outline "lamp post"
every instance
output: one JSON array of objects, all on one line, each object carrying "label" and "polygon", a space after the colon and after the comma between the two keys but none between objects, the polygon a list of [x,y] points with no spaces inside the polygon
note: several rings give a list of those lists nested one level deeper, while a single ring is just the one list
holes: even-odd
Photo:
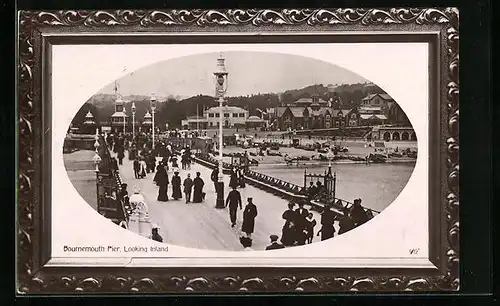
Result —
[{"label": "lamp post", "polygon": [[95,154],[93,158],[93,161],[95,165],[96,181],[96,186],[97,208],[99,212],[99,210],[99,183],[99,163],[101,162],[101,158],[99,155],[99,150],[98,150],[100,146],[99,141],[99,131],[96,127],[96,133],[94,138],[95,140],[94,146],[95,148]]},{"label": "lamp post", "polygon": [[156,99],[155,97],[153,92],[150,101],[152,113],[152,148],[154,151],[155,147],[155,141],[154,137],[155,133],[155,120],[154,122],[155,116],[156,103]]},{"label": "lamp post", "polygon": [[325,177],[326,186],[325,186],[327,191],[328,197],[329,198],[331,197],[332,200],[335,200],[336,178],[336,171],[332,176],[332,166],[331,161],[335,155],[331,152],[331,148],[327,154],[327,157],[329,161],[328,170],[328,172]]},{"label": "lamp post", "polygon": [[125,137],[126,123],[126,111],[124,106],[123,108],[123,137]]},{"label": "lamp post", "polygon": [[218,175],[218,181],[216,185],[217,198],[216,201],[216,208],[220,209],[224,208],[224,196],[223,173],[223,127],[222,129],[223,121],[223,110],[224,96],[227,91],[227,85],[228,73],[225,66],[225,60],[221,55],[217,62],[217,68],[214,73],[215,79],[215,95],[218,99],[219,105],[219,152]]},{"label": "lamp post", "polygon": [[132,139],[136,138],[135,137],[135,119],[136,107],[134,102],[133,101],[131,109],[132,115],[133,131]]}]

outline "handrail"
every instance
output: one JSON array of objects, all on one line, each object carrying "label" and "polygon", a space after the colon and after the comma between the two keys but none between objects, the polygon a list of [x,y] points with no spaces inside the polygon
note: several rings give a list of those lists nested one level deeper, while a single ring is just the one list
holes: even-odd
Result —
[{"label": "handrail", "polygon": [[[292,194],[294,198],[301,198],[307,196],[307,189],[302,186],[277,178],[245,168],[244,173],[246,179],[252,179],[263,184],[273,187],[277,190],[279,190],[283,193]],[[334,198],[330,200],[323,203],[317,203],[323,205],[329,205],[338,208],[339,210],[343,208],[350,208],[354,203],[338,198]],[[196,156],[198,160],[211,165],[212,167],[216,167],[218,161],[211,157],[207,154],[198,154]],[[380,212],[369,208],[363,207],[364,209],[369,211],[375,215],[380,213]],[[316,205],[318,198],[322,200],[321,197],[316,197],[312,199],[311,198],[310,203]],[[340,200],[342,207],[338,207],[337,203]],[[232,165],[226,164],[230,167]]]},{"label": "handrail", "polygon": [[[111,154],[108,146],[104,138],[105,137],[100,136],[98,141],[99,143],[98,153],[101,158],[101,163],[99,166],[99,171],[103,173],[108,174],[113,178],[113,184],[112,188],[116,190],[117,194],[121,194],[122,190],[122,185],[123,181],[118,171],[117,171],[111,167]],[[124,199],[116,198],[120,216],[124,220],[128,220],[129,216],[125,208],[125,203]],[[98,194],[97,194],[98,199],[103,196]]]}]

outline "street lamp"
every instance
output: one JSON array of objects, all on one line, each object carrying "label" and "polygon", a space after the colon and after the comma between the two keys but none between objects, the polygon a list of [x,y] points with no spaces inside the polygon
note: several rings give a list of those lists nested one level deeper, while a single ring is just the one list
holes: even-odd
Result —
[{"label": "street lamp", "polygon": [[123,108],[123,137],[125,137],[126,123],[126,110],[124,106]]},{"label": "street lamp", "polygon": [[133,132],[132,139],[136,138],[135,137],[135,117],[136,109],[135,102],[133,102],[131,107],[133,128]]},{"label": "street lamp", "polygon": [[153,92],[150,101],[152,113],[152,148],[154,151],[155,147],[155,141],[154,137],[155,133],[155,120],[154,122],[155,116],[156,103],[156,99],[155,97]]},{"label": "street lamp", "polygon": [[218,175],[218,181],[216,185],[217,198],[215,207],[220,209],[224,208],[224,196],[223,173],[223,131],[222,127],[223,123],[223,110],[224,96],[227,91],[227,85],[228,73],[225,66],[225,60],[221,54],[217,62],[217,68],[214,73],[215,79],[215,95],[218,99],[219,105],[219,152]]},{"label": "street lamp", "polygon": [[93,161],[95,165],[96,181],[96,192],[98,212],[99,210],[99,163],[101,162],[101,158],[99,155],[99,146],[100,148],[99,139],[99,131],[96,127],[96,133],[94,138],[95,140],[94,146],[95,148],[95,154],[93,158]]},{"label": "street lamp", "polygon": [[331,168],[331,161],[334,157],[335,156],[332,152],[332,150],[330,147],[327,153],[327,157],[329,162],[329,168]]},{"label": "street lamp", "polygon": [[332,177],[332,166],[331,161],[334,157],[335,156],[332,152],[330,147],[330,149],[327,154],[327,157],[329,161],[328,168],[328,172],[325,177],[325,187],[327,191],[327,195],[329,199],[335,200],[336,186],[336,172],[335,172]]}]

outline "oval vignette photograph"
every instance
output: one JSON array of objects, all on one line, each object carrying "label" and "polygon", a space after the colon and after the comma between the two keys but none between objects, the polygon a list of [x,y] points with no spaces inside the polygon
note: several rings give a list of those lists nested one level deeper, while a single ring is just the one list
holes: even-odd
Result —
[{"label": "oval vignette photograph", "polygon": [[291,248],[332,239],[362,226],[366,226],[396,199],[411,178],[417,159],[417,137],[410,121],[398,102],[376,84],[340,66],[311,58],[280,53],[229,51],[193,55],[166,60],[132,71],[124,70],[125,75],[102,88],[86,101],[74,116],[67,131],[63,149],[64,163],[68,177],[81,197],[102,217],[145,238],[173,245],[206,250],[255,251]]}]

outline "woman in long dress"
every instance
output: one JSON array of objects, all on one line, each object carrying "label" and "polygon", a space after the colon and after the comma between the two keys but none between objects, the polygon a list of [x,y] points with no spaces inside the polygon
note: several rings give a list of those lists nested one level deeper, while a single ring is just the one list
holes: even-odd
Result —
[{"label": "woman in long dress", "polygon": [[255,204],[253,204],[252,199],[250,196],[248,199],[248,203],[245,208],[243,214],[242,232],[244,232],[247,236],[247,237],[251,238],[251,235],[254,231],[255,222],[255,218],[257,215],[257,208]]},{"label": "woman in long dress", "polygon": [[242,169],[239,169],[238,172],[238,176],[239,184],[240,188],[245,188],[246,186],[245,180],[244,173]]},{"label": "woman in long dress", "polygon": [[193,203],[201,203],[203,200],[203,191],[204,181],[201,179],[200,174],[201,176],[200,172],[198,172],[196,173],[196,177],[193,181],[194,188],[193,195]]},{"label": "woman in long dress", "polygon": [[239,185],[237,174],[237,173],[234,169],[231,171],[229,187],[233,188],[237,188]]},{"label": "woman in long dress", "polygon": [[158,201],[162,201],[163,202],[168,201],[168,193],[167,195],[169,182],[168,179],[168,175],[164,167],[158,167],[158,171],[156,173],[154,178],[154,182],[159,186],[159,190],[157,198]]},{"label": "woman in long dress", "polygon": [[174,172],[174,176],[172,178],[172,196],[174,199],[175,200],[182,198],[181,187],[181,179],[179,176],[179,172]]},{"label": "woman in long dress", "polygon": [[292,209],[295,205],[294,203],[290,202],[288,205],[288,209],[282,214],[282,218],[286,221],[282,229],[282,233],[281,240],[282,244],[286,246],[290,246],[294,245],[297,239],[296,229],[295,224],[297,217],[297,213]]},{"label": "woman in long dress", "polygon": [[334,223],[336,219],[336,217],[333,211],[331,211],[329,207],[325,206],[322,214],[321,215],[321,224],[322,226],[320,230],[317,234],[318,236],[321,232],[321,241],[334,237],[335,230],[334,225]]},{"label": "woman in long dress", "polygon": [[285,246],[293,246],[295,243],[297,239],[296,238],[296,233],[295,226],[293,222],[289,222],[287,221],[284,225],[282,229],[281,243]]}]

